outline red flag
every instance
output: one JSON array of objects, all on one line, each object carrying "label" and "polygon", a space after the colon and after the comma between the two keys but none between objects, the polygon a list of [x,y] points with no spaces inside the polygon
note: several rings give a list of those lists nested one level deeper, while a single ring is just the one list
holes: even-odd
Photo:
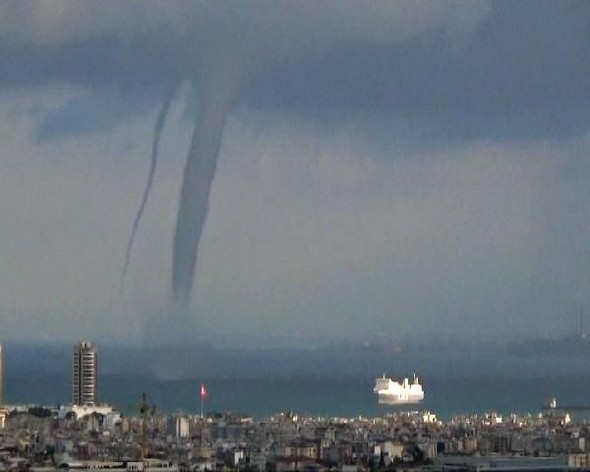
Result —
[{"label": "red flag", "polygon": [[208,393],[206,388],[204,384],[202,383],[201,382],[200,390],[200,394],[201,400],[203,400],[207,397]]}]

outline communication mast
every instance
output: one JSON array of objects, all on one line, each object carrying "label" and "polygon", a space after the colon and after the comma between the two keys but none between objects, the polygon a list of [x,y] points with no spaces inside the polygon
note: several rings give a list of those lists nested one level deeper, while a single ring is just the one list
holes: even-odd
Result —
[{"label": "communication mast", "polygon": [[152,416],[155,414],[156,408],[154,404],[148,404],[147,400],[147,396],[145,392],[142,395],[142,400],[140,406],[140,411],[142,422],[141,448],[140,451],[140,460],[144,461],[146,457],[147,447],[147,421],[146,423],[148,409],[150,411]]}]

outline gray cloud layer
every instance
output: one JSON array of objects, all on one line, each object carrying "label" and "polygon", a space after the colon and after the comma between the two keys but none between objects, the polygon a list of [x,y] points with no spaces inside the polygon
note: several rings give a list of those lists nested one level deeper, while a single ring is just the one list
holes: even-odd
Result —
[{"label": "gray cloud layer", "polygon": [[[248,61],[240,67],[266,68],[271,61],[320,55],[348,42],[384,45],[436,28],[446,31],[453,37],[467,34],[475,27],[487,10],[486,3],[444,2],[433,4],[410,2],[373,2],[361,5],[353,1],[337,2],[217,2],[203,1],[147,2],[115,1],[106,3],[60,0],[50,4],[28,1],[6,1],[0,11],[0,31],[4,52],[11,61],[10,73],[3,77],[5,81],[61,79],[93,82],[134,78],[147,83],[161,75],[201,73],[203,69],[219,61],[221,56],[231,56],[235,62],[245,55]],[[31,71],[42,73],[34,77]]]},{"label": "gray cloud layer", "polygon": [[[220,85],[228,81],[248,90],[240,96],[250,107],[294,111],[308,117],[320,115],[332,122],[345,119],[354,110],[380,111],[388,128],[396,127],[390,116],[415,121],[427,139],[436,138],[439,145],[451,140],[478,139],[485,137],[511,138],[562,137],[584,133],[584,124],[590,117],[590,93],[587,78],[590,74],[589,32],[590,13],[586,2],[523,2],[513,5],[503,2],[369,2],[223,2],[112,2],[108,8],[95,2],[6,2],[0,8],[0,51],[5,63],[0,83],[15,85],[63,82],[91,87],[93,98],[72,105],[48,118],[39,132],[42,137],[70,131],[67,123],[77,121],[81,132],[125,118],[135,110],[139,113],[162,98],[169,79],[205,80],[212,73]],[[106,99],[111,105],[101,115],[93,113]],[[111,97],[137,97],[136,103]]]},{"label": "gray cloud layer", "polygon": [[[0,4],[1,93],[8,98],[2,107],[4,178],[3,219],[14,225],[1,233],[6,263],[2,278],[12,290],[4,303],[8,313],[93,312],[117,278],[128,229],[149,153],[150,111],[160,104],[170,80],[186,80],[198,86],[211,79],[240,98],[238,112],[226,132],[221,151],[221,172],[213,188],[211,218],[205,236],[197,305],[203,325],[213,329],[283,329],[290,326],[302,334],[317,319],[324,330],[343,333],[355,329],[359,312],[376,326],[409,330],[417,326],[435,327],[441,318],[450,329],[471,326],[502,332],[509,312],[516,330],[560,325],[554,314],[588,302],[585,238],[588,215],[588,125],[590,117],[589,7],[586,2],[189,2],[49,2],[5,1]],[[170,240],[179,186],[180,157],[186,154],[189,133],[177,109],[163,142],[162,191],[139,242],[135,291],[161,295],[160,280],[169,277]],[[81,262],[67,261],[69,246]],[[46,259],[47,267],[35,272],[36,261]],[[30,182],[42,182],[29,192],[21,191]],[[25,128],[20,134],[10,130],[19,123]],[[65,198],[69,211],[57,211]],[[12,332],[24,332],[13,320]],[[106,183],[112,196],[102,194]],[[188,104],[186,114],[197,114]]]}]

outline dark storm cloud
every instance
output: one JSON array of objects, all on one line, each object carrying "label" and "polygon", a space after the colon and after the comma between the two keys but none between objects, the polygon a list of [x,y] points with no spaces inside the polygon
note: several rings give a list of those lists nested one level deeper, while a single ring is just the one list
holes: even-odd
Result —
[{"label": "dark storm cloud", "polygon": [[[118,11],[123,18],[103,19],[97,28],[78,31],[68,21],[64,32],[18,34],[0,28],[0,52],[5,64],[0,80],[5,86],[65,81],[103,90],[108,100],[115,92],[139,113],[159,101],[170,78],[198,78],[222,55],[240,63],[251,87],[240,97],[250,107],[289,110],[311,116],[324,115],[338,121],[357,109],[419,120],[438,141],[480,138],[533,138],[541,136],[566,136],[583,132],[590,115],[590,49],[590,8],[586,2],[541,2],[496,2],[480,17],[469,21],[461,16],[475,16],[468,3],[441,2],[440,12],[428,2],[411,12],[379,5],[372,9],[355,2],[342,4],[341,18],[323,2],[307,3],[301,9],[282,2],[225,3],[174,3],[168,8],[174,14],[157,22],[148,4],[143,8],[123,1]],[[378,17],[381,10],[410,24],[403,29],[396,23],[389,31]],[[133,104],[129,97],[137,96],[137,89],[161,87],[161,94],[147,93],[143,104]],[[89,99],[86,108],[90,116],[96,105]],[[147,16],[143,23],[131,22],[128,18]],[[25,22],[28,16],[8,1],[19,14]],[[113,121],[128,114],[115,111]],[[343,32],[340,22],[351,30]],[[377,32],[370,32],[373,21]]]},{"label": "dark storm cloud", "polygon": [[[163,75],[179,80],[174,71],[180,71],[182,78],[195,80],[201,94],[199,116],[185,167],[174,241],[172,289],[175,299],[190,300],[198,247],[208,210],[209,198],[227,114],[239,99],[247,85],[255,82],[274,61],[311,56],[319,57],[348,43],[379,45],[403,40],[434,28],[455,35],[470,31],[481,19],[486,7],[464,2],[433,4],[410,2],[375,2],[362,5],[354,1],[330,2],[286,2],[264,3],[227,2],[173,3],[162,23],[157,14],[162,5],[157,3],[111,3],[114,13],[96,9],[97,5],[64,1],[56,4],[56,12],[46,5],[30,2],[8,2],[1,13],[0,19],[6,42],[16,46],[17,55],[6,54],[16,63],[10,65],[17,72],[12,81],[24,80],[18,71],[31,73],[26,63],[19,64],[19,47],[37,46],[40,56],[31,51],[30,57],[41,58],[39,75],[45,74],[48,81],[59,79],[86,84],[103,80],[137,89]],[[168,34],[163,47],[149,48],[153,41],[142,42],[154,34],[159,39]],[[166,51],[173,52],[177,63],[168,67]],[[20,29],[13,26],[20,21],[25,22]],[[138,83],[128,80],[135,74]],[[157,71],[153,80],[150,70]]]},{"label": "dark storm cloud", "polygon": [[561,137],[585,133],[590,117],[590,50],[590,6],[583,1],[566,4],[555,2],[492,2],[492,11],[464,44],[452,49],[441,30],[435,29],[401,43],[368,47],[365,43],[345,44],[324,57],[302,62],[284,63],[257,83],[248,99],[250,106],[289,109],[302,113],[322,114],[336,120],[345,118],[351,110],[369,110],[387,120],[388,116],[402,117],[414,126],[421,128],[429,141],[434,138],[439,142],[486,137],[494,139]]},{"label": "dark storm cloud", "polygon": [[[121,205],[140,197],[140,177],[148,165],[148,114],[163,104],[169,82],[177,83],[200,103],[190,110],[196,124],[189,159],[209,164],[207,181],[199,184],[200,224],[204,222],[219,147],[227,158],[213,186],[212,218],[204,232],[206,257],[200,259],[199,316],[226,328],[228,318],[266,328],[275,315],[316,327],[315,316],[342,328],[358,329],[357,313],[396,329],[416,319],[433,321],[447,315],[461,329],[471,317],[490,327],[503,324],[493,311],[515,315],[525,327],[525,312],[537,309],[547,319],[567,305],[571,292],[587,286],[587,258],[583,254],[588,195],[583,163],[588,157],[590,8],[586,2],[464,2],[256,1],[248,2],[0,1],[0,92],[20,103],[20,121],[4,120],[4,160],[14,155],[15,179],[5,166],[4,203],[19,195],[22,205],[9,205],[16,223],[3,229],[20,228],[14,247],[34,248],[29,260],[6,265],[7,293],[24,306],[28,303],[11,294],[37,286],[39,308],[65,289],[42,280],[37,262],[48,254],[56,260],[46,268],[48,280],[58,283],[63,264],[83,261],[82,268],[63,287],[76,286],[103,297],[108,283],[96,284],[90,266],[118,266],[98,255],[122,253],[128,226],[96,240],[115,243],[98,251],[87,246],[73,257],[70,246],[96,238],[95,230],[77,236],[76,210],[101,224],[115,220],[112,210],[117,208],[130,223],[135,207]],[[178,103],[173,103],[170,122],[163,131],[163,159],[186,154],[189,131],[178,117]],[[169,255],[160,245],[142,251],[145,292],[152,294],[156,277],[161,283]],[[64,227],[62,254],[43,238],[27,245],[22,236],[34,237],[40,219],[53,229],[52,211],[63,208],[63,200],[73,207],[54,227]],[[169,178],[168,206],[159,206],[158,219],[142,237],[157,239],[154,227],[170,237],[180,172]],[[127,164],[143,144],[144,168],[138,158],[129,173],[96,180],[82,178],[95,166],[97,175],[114,168],[107,156],[125,157]],[[79,205],[68,186],[97,188],[85,205]],[[49,167],[38,158],[18,173],[27,162],[11,146],[27,155],[53,156]],[[341,178],[346,182],[340,201],[327,188]],[[25,190],[35,178],[40,184],[36,201]],[[89,134],[104,127],[113,132],[103,141]],[[315,293],[305,319],[303,294]],[[577,182],[558,174],[567,162]],[[163,260],[156,271],[146,260],[155,255]],[[27,143],[31,126],[43,142]],[[362,180],[371,165],[377,168],[375,179]],[[190,274],[185,277],[180,291],[190,291]],[[190,259],[181,270],[191,274],[195,264]],[[72,179],[66,171],[69,166],[81,169]],[[560,236],[566,232],[576,235],[569,242]],[[198,147],[208,147],[206,160]],[[550,289],[558,279],[562,290]],[[108,211],[97,210],[107,200]],[[212,140],[203,145],[203,132]]]},{"label": "dark storm cloud", "polygon": [[[206,77],[220,60],[237,64],[243,84],[255,83],[264,76],[270,77],[285,64],[300,64],[310,75],[309,80],[322,87],[326,85],[324,71],[314,65],[314,61],[329,63],[345,54],[350,67],[364,70],[367,76],[346,72],[349,80],[330,84],[328,99],[339,101],[353,87],[362,99],[367,86],[372,88],[371,77],[385,78],[384,87],[390,90],[388,63],[366,64],[364,57],[379,57],[378,51],[433,30],[447,36],[444,48],[468,40],[472,31],[487,13],[487,3],[453,2],[428,3],[406,2],[375,2],[361,4],[355,1],[329,2],[165,2],[137,2],[81,3],[67,1],[44,3],[7,1],[0,7],[0,52],[4,65],[0,83],[5,86],[22,86],[64,82],[102,90],[117,90],[123,98],[128,91],[167,83],[171,78],[192,80]],[[282,73],[276,92],[282,88],[281,94],[300,94],[298,77]],[[379,89],[374,89],[374,96],[379,99]],[[300,98],[305,102],[309,95],[304,93]]]}]

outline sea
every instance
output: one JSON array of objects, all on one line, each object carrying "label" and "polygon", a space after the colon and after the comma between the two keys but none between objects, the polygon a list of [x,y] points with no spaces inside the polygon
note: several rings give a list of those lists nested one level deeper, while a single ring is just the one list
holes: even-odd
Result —
[{"label": "sea", "polygon": [[[556,398],[558,406],[571,407],[574,418],[584,422],[590,415],[590,369],[586,368],[586,358],[568,362],[562,359],[552,362],[541,358],[524,360],[520,357],[503,359],[486,354],[485,361],[470,364],[462,357],[448,357],[441,361],[441,356],[428,357],[429,361],[416,361],[417,356],[390,356],[376,368],[378,356],[363,356],[362,352],[351,352],[342,357],[331,352],[275,352],[246,356],[236,352],[231,355],[208,352],[208,362],[195,367],[189,374],[165,376],[145,368],[146,360],[133,359],[132,355],[123,356],[119,353],[104,356],[99,373],[99,402],[113,405],[125,415],[138,415],[142,393],[146,393],[149,402],[160,412],[198,414],[202,409],[209,414],[230,412],[262,419],[280,412],[291,412],[321,417],[377,417],[400,411],[430,411],[446,422],[456,415],[494,412],[504,414],[537,415],[549,399]],[[5,357],[4,399],[6,404],[58,405],[68,403],[70,394],[70,354],[68,350],[47,353],[38,349],[26,353],[15,363]],[[425,401],[415,405],[392,406],[380,405],[373,391],[375,378],[384,373],[395,378],[410,376],[415,366],[425,392]],[[207,394],[201,406],[200,387],[205,386]],[[119,368],[101,367],[106,363],[116,364]],[[514,359],[518,359],[520,368],[514,369]],[[28,365],[36,359],[35,369]],[[130,368],[135,362],[138,368]],[[391,370],[380,369],[389,366]]]},{"label": "sea", "polygon": [[[422,382],[426,393],[424,402],[416,405],[385,406],[379,404],[373,390],[374,378],[366,377],[287,377],[218,379],[213,378],[147,382],[145,386],[154,402],[168,412],[181,411],[193,413],[200,411],[199,389],[201,381],[205,386],[208,394],[204,402],[204,410],[211,412],[232,412],[248,414],[261,419],[281,411],[325,417],[376,417],[395,412],[404,411],[427,410],[437,414],[438,418],[449,421],[456,414],[480,414],[488,412],[529,414],[536,414],[541,411],[549,398],[555,397],[562,405],[577,406],[590,405],[590,379],[573,376],[542,377],[521,379],[508,377],[426,378]],[[139,385],[131,386],[122,378],[109,380],[105,387],[111,394],[113,403],[121,405],[124,410],[131,410],[139,397]],[[576,410],[577,414],[586,419],[587,412]],[[121,393],[133,391],[137,394],[130,396]]]}]

